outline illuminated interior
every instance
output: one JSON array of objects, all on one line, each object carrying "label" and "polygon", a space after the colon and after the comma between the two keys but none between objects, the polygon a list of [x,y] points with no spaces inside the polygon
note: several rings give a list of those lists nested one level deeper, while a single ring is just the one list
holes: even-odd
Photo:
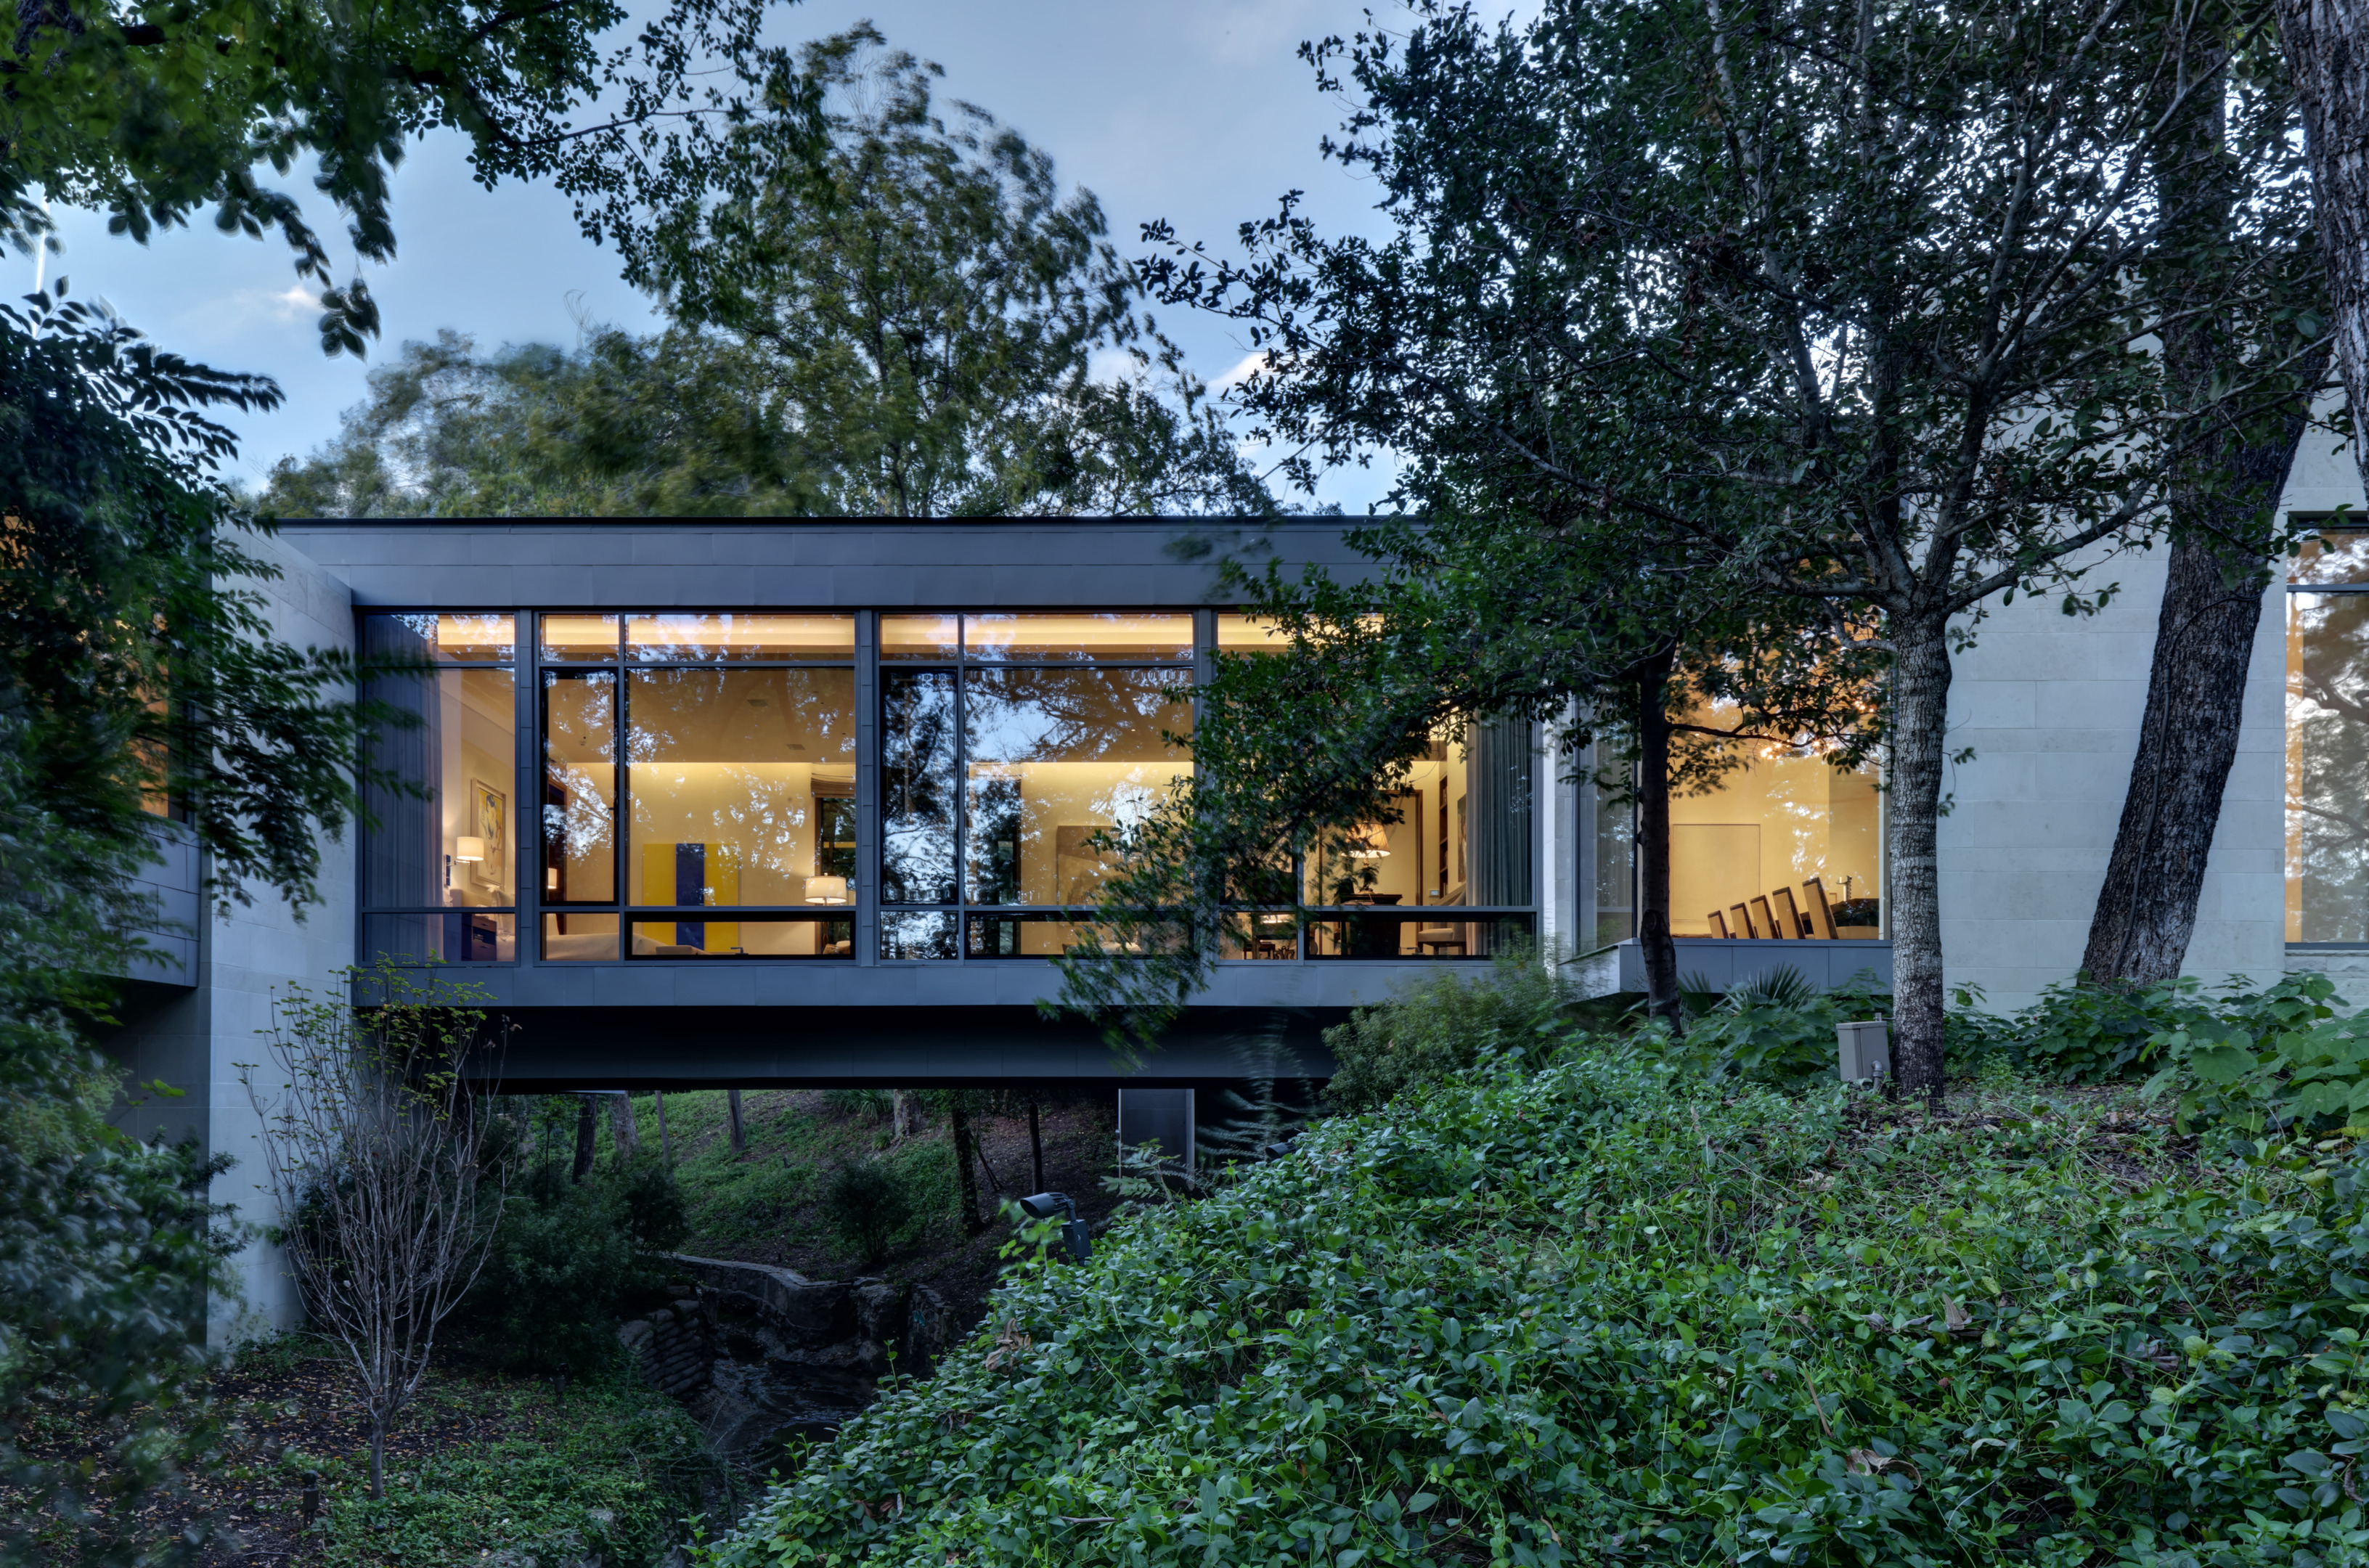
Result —
[{"label": "illuminated interior", "polygon": [[1768,747],[1706,793],[1671,800],[1670,879],[1672,932],[1678,937],[1874,938],[1882,936],[1882,809],[1874,769],[1837,770],[1820,754]]},{"label": "illuminated interior", "polygon": [[2291,567],[2290,585],[2324,587],[2330,591],[2289,591],[2287,604],[2285,939],[2289,942],[2357,944],[2369,942],[2369,816],[2361,782],[2369,775],[2369,533],[2343,532],[2309,542]]}]

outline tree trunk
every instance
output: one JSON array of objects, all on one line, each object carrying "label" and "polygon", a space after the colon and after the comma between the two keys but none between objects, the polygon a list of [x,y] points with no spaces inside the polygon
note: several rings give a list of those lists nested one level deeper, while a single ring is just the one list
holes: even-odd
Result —
[{"label": "tree trunk", "polygon": [[897,1089],[891,1091],[892,1126],[892,1143],[900,1143],[915,1133],[917,1127],[916,1106],[913,1094],[909,1090]]},{"label": "tree trunk", "polygon": [[[2355,422],[2369,422],[2369,0],[2277,0],[2283,49],[2304,122],[2306,152],[2313,180],[2316,225],[2327,279],[2337,359]],[[2365,483],[2369,485],[2369,441],[2354,440],[2354,452]]]},{"label": "tree trunk", "polygon": [[655,1113],[660,1135],[662,1157],[669,1169],[672,1168],[671,1147],[664,1108],[663,1092],[654,1092]]},{"label": "tree trunk", "polygon": [[727,1104],[730,1147],[735,1155],[745,1152],[747,1142],[740,1091],[737,1088],[727,1090]]},{"label": "tree trunk", "polygon": [[373,1418],[370,1433],[370,1494],[372,1501],[382,1501],[384,1495],[384,1451],[385,1424],[383,1420]]},{"label": "tree trunk", "polygon": [[579,1104],[571,1181],[579,1184],[593,1167],[596,1138],[595,1115],[592,1098],[589,1095],[578,1095]]},{"label": "tree trunk", "polygon": [[2164,981],[2179,975],[2193,930],[2205,867],[2239,733],[2243,696],[2267,578],[2261,565],[2233,561],[2206,539],[2192,537],[2175,543],[2163,599],[2145,716],[2112,853],[2089,932],[2082,969],[2091,980]]},{"label": "tree trunk", "polygon": [[1046,1184],[1044,1157],[1039,1121],[1039,1109],[1036,1102],[1032,1098],[1028,1103],[1028,1119],[1032,1155],[1033,1184],[1032,1192],[1041,1193],[1047,1189]]},{"label": "tree trunk", "polygon": [[1890,630],[1893,646],[1891,773],[1886,798],[1889,864],[1880,894],[1887,910],[1894,958],[1894,1070],[1903,1090],[1925,1094],[1937,1112],[1943,1095],[1943,959],[1939,916],[1937,841],[1951,668],[1945,619],[1922,620],[1894,615]]},{"label": "tree trunk", "polygon": [[1639,872],[1638,940],[1647,980],[1647,1004],[1650,1014],[1665,1022],[1675,1035],[1684,1036],[1685,1023],[1679,994],[1676,950],[1670,925],[1670,821],[1669,769],[1671,729],[1665,707],[1666,686],[1675,654],[1665,650],[1642,668],[1636,681],[1636,725],[1639,755],[1638,818],[1635,847]]},{"label": "tree trunk", "polygon": [[616,1150],[621,1161],[637,1156],[640,1150],[637,1121],[630,1093],[615,1095],[612,1116],[612,1135]]},{"label": "tree trunk", "polygon": [[956,1098],[949,1113],[958,1173],[958,1185],[964,1228],[967,1234],[977,1235],[986,1228],[979,1215],[979,1203],[976,1174],[973,1166],[973,1140],[967,1114]]},{"label": "tree trunk", "polygon": [[[2156,983],[2179,975],[2193,930],[2206,864],[2239,734],[2245,686],[2278,532],[2271,517],[2310,410],[2306,394],[2281,418],[2244,426],[2221,390],[2227,370],[2228,323],[2212,298],[2230,241],[2235,200],[2220,94],[2208,92],[2175,108],[2153,155],[2164,212],[2150,274],[2166,281],[2174,326],[2165,331],[2161,361],[2187,451],[2177,461],[2166,505],[2172,543],[2139,739],[2111,861],[2093,916],[2082,967],[2089,979]],[[2220,80],[2227,49],[2217,30],[2200,26],[2187,35],[2181,69],[2166,76],[2166,86]]]}]

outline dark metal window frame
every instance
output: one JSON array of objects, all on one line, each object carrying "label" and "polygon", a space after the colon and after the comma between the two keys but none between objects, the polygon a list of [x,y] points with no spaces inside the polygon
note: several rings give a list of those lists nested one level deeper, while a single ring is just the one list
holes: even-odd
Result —
[{"label": "dark metal window frame", "polygon": [[[380,617],[466,615],[509,615],[513,622],[510,660],[436,660],[429,675],[431,680],[447,670],[509,670],[513,676],[513,768],[510,847],[514,896],[510,906],[468,907],[367,904],[361,895],[360,864],[366,827],[358,825],[355,834],[357,870],[353,937],[355,952],[363,963],[376,961],[364,945],[369,921],[376,917],[435,915],[448,917],[467,913],[510,916],[513,925],[511,959],[437,959],[438,967],[510,967],[516,965],[528,939],[526,900],[516,895],[526,888],[524,836],[519,830],[517,802],[522,735],[521,704],[530,682],[522,678],[527,667],[526,644],[518,628],[532,616],[527,612],[498,607],[474,607],[469,609],[372,606],[356,611],[357,652],[360,644],[360,622]],[[540,842],[540,811],[535,816],[537,846]]]},{"label": "dark metal window frame", "polygon": [[[1209,612],[1184,612],[1172,608],[1125,608],[1104,606],[987,611],[920,607],[880,610],[878,616],[953,616],[956,621],[956,658],[880,659],[876,702],[876,732],[884,723],[889,674],[944,672],[954,675],[956,739],[953,770],[955,828],[953,855],[954,901],[941,903],[878,905],[878,917],[917,914],[952,918],[955,955],[950,958],[888,958],[883,950],[879,962],[895,964],[1049,962],[1045,955],[973,954],[970,937],[974,919],[1024,917],[1077,921],[1079,910],[1061,905],[975,903],[969,897],[967,879],[970,821],[968,781],[970,670],[1168,670],[1181,672],[1194,684],[1194,718],[1199,719],[1198,688],[1202,681],[1214,624]],[[972,658],[967,634],[970,618],[1024,616],[1034,613],[1073,615],[1189,615],[1193,623],[1193,650],[1176,659],[1047,659]],[[872,883],[885,888],[885,867],[876,860]],[[876,837],[876,854],[885,854],[885,840]],[[885,830],[885,802],[880,825]]]}]

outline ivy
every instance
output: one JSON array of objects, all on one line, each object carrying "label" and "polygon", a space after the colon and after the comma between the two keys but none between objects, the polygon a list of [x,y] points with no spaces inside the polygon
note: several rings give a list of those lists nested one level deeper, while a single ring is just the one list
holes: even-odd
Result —
[{"label": "ivy", "polygon": [[[1122,1220],[1084,1266],[1024,1263],[996,1296],[988,1326],[928,1381],[898,1384],[709,1551],[717,1565],[1045,1562],[1083,1564],[1688,1562],[2254,1564],[2361,1562],[2369,1544],[2354,1465],[2369,1436],[2359,1365],[2369,1299],[2369,1173],[2344,1151],[2288,1146],[2136,1189],[2108,1182],[2084,1154],[2096,1123],[2017,1118],[1987,1127],[1874,1117],[1838,1085],[1786,1096],[1602,1042],[1575,1040],[1543,1070],[1486,1069],[1310,1132],[1292,1154],[1199,1201]],[[2148,1160],[2175,1169],[2158,1129]]]}]

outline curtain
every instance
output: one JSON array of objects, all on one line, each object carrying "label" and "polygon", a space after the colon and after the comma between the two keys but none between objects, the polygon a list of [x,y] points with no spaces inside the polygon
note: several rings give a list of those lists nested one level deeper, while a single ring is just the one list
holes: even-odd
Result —
[{"label": "curtain", "polygon": [[1533,727],[1526,720],[1500,719],[1473,725],[1469,738],[1470,846],[1471,876],[1468,897],[1472,904],[1526,906],[1534,902],[1532,805],[1535,750]]}]

